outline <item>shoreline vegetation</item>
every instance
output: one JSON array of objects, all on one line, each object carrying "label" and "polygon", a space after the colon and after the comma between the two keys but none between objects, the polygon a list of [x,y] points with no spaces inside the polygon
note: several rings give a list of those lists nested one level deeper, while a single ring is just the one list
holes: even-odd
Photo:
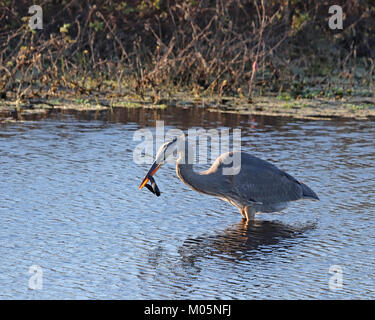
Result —
[{"label": "shoreline vegetation", "polygon": [[203,107],[211,111],[282,116],[311,119],[349,118],[354,119],[375,119],[375,5],[368,1],[345,0],[339,3],[343,11],[343,29],[329,29],[329,5],[326,1],[300,0],[262,1],[229,0],[203,1],[142,0],[124,1],[41,1],[40,6],[43,10],[43,29],[30,29],[29,1],[0,0],[0,17],[3,22],[0,28],[0,122],[22,119],[22,114],[68,109],[81,110],[100,110],[122,107],[132,108]]}]

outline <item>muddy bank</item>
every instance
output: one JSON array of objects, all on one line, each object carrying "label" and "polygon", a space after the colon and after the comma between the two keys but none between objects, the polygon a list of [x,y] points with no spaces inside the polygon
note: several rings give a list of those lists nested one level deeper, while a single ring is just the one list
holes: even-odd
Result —
[{"label": "muddy bank", "polygon": [[262,97],[254,100],[254,102],[250,104],[236,105],[219,105],[214,109],[224,112],[233,112],[243,114],[265,115],[274,116],[281,116],[302,119],[328,119],[344,118],[361,120],[370,119],[375,119],[375,104],[373,98],[349,98],[338,100],[324,98],[318,99],[305,99],[282,101],[273,97]]},{"label": "muddy bank", "polygon": [[237,97],[212,97],[188,96],[184,93],[176,93],[173,98],[161,99],[158,101],[154,101],[150,98],[141,99],[135,96],[122,97],[110,99],[105,98],[101,99],[97,97],[93,98],[88,96],[79,99],[69,98],[65,98],[46,100],[39,99],[25,101],[17,104],[13,101],[0,100],[0,122],[22,121],[23,117],[32,114],[47,114],[53,110],[62,112],[67,110],[86,111],[104,111],[119,107],[128,108],[147,108],[160,109],[177,107],[188,108],[196,107],[205,108],[211,112],[218,112],[274,116],[289,117],[299,119],[328,119],[344,118],[362,120],[368,119],[372,120],[375,119],[375,100],[371,97],[347,97],[339,99],[320,98],[310,99],[283,99],[279,97],[259,97],[255,98],[251,101],[245,98]]}]

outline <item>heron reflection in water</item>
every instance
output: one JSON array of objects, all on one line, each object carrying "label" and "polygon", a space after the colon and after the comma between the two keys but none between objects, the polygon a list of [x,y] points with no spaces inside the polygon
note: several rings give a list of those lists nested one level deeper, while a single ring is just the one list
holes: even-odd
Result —
[{"label": "heron reflection in water", "polygon": [[[293,177],[287,173],[279,169],[274,165],[264,160],[243,152],[227,152],[218,157],[209,169],[200,173],[193,171],[193,165],[188,161],[194,153],[194,151],[183,134],[181,136],[163,144],[157,152],[155,160],[138,188],[142,189],[146,184],[148,189],[158,195],[160,194],[155,181],[152,177],[171,155],[177,150],[178,154],[178,158],[176,162],[176,171],[179,179],[192,189],[201,193],[217,197],[228,202],[238,208],[243,217],[247,221],[254,220],[255,214],[261,212],[275,212],[280,211],[286,208],[290,202],[302,199],[320,200],[315,192],[306,185],[298,181]],[[238,173],[234,174],[224,174],[224,170],[231,167],[233,160],[236,156],[240,157],[240,169]],[[152,182],[152,186],[147,185],[148,181]]]},{"label": "heron reflection in water", "polygon": [[179,249],[181,260],[193,266],[198,259],[206,257],[211,257],[215,256],[230,261],[246,260],[251,256],[253,261],[258,253],[262,257],[266,254],[279,249],[285,249],[296,244],[303,237],[305,233],[316,228],[316,222],[309,222],[302,225],[291,226],[277,221],[268,221],[256,220],[252,223],[248,223],[243,220],[237,224],[228,227],[221,231],[214,234],[203,235],[193,238],[187,238],[183,243]]},{"label": "heron reflection in water", "polygon": [[256,220],[251,223],[243,220],[236,224],[229,226],[222,230],[210,231],[198,236],[187,237],[178,248],[178,258],[173,254],[169,254],[161,239],[157,245],[150,249],[150,253],[148,259],[148,271],[142,269],[139,276],[144,280],[149,274],[153,274],[153,281],[159,281],[166,273],[171,282],[177,282],[181,280],[184,284],[184,290],[188,285],[190,280],[196,279],[202,268],[207,267],[207,263],[213,259],[219,259],[229,268],[231,264],[236,265],[242,261],[251,261],[260,260],[264,261],[268,257],[272,257],[274,252],[281,250],[285,251],[299,243],[307,236],[306,233],[315,229],[317,224],[313,221],[307,222],[302,225],[289,225],[275,221],[268,221]]}]

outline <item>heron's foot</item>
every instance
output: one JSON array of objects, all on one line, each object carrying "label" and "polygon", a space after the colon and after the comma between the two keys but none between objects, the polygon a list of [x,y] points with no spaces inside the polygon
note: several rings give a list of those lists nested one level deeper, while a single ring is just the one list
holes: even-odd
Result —
[{"label": "heron's foot", "polygon": [[249,220],[245,218],[242,218],[242,221],[241,221],[245,227],[246,227],[250,226],[254,224],[256,220],[255,219]]}]

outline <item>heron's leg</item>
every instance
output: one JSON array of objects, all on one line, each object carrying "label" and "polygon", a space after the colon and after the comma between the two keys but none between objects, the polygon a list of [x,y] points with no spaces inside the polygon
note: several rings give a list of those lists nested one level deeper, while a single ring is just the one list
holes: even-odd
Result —
[{"label": "heron's leg", "polygon": [[255,209],[251,207],[247,206],[246,206],[243,211],[244,211],[246,217],[245,217],[247,221],[253,221],[256,213]]},{"label": "heron's leg", "polygon": [[245,211],[245,208],[241,208],[243,209],[239,209],[240,212],[243,218],[244,219],[248,220],[247,219]]}]

